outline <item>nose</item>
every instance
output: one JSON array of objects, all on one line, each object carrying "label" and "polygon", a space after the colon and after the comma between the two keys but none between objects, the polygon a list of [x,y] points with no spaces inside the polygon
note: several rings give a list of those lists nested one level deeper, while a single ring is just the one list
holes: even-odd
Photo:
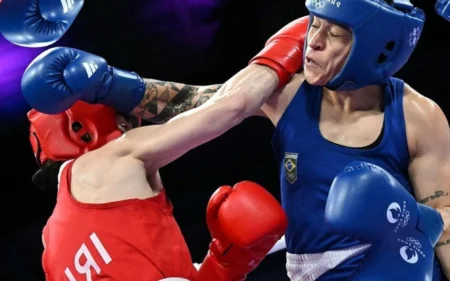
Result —
[{"label": "nose", "polygon": [[323,50],[324,48],[324,39],[322,33],[323,33],[320,29],[315,31],[310,31],[309,37],[308,40],[308,46],[312,49],[318,51]]}]

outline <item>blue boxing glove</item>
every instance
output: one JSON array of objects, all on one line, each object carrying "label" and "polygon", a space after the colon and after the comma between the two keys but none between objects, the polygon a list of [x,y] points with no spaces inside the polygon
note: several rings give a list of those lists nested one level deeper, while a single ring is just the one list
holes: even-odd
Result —
[{"label": "blue boxing glove", "polygon": [[103,58],[80,50],[62,47],[55,47],[44,52],[34,59],[24,72],[21,83],[23,96],[30,106],[38,111],[48,114],[55,114],[63,112],[72,106],[76,101],[81,100],[93,104],[100,103],[111,107],[123,113],[129,113],[141,102],[145,92],[145,84],[142,78],[135,73],[121,70],[109,66]]},{"label": "blue boxing glove", "polygon": [[435,8],[438,14],[448,21],[450,21],[450,0],[437,0],[435,6]]},{"label": "blue boxing glove", "polygon": [[434,247],[442,234],[444,225],[441,215],[434,209],[425,205],[418,203],[397,180],[380,167],[364,162],[352,162],[335,178],[331,187],[326,205],[325,216],[325,222],[332,232],[348,236],[372,245],[368,250],[361,265],[349,280],[367,281],[432,280],[433,273]]},{"label": "blue boxing glove", "polygon": [[84,0],[4,0],[0,2],[0,33],[9,41],[14,44],[26,47],[42,47],[47,46],[55,42],[61,38],[69,28],[83,6]]}]

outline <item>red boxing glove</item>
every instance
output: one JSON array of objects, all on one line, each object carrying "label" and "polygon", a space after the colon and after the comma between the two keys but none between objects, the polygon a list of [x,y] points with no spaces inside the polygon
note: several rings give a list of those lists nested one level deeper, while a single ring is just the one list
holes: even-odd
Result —
[{"label": "red boxing glove", "polygon": [[309,16],[305,16],[293,21],[285,26],[269,39],[266,44],[264,49],[257,54],[250,62],[250,64],[259,64],[267,66],[273,69],[278,74],[279,80],[279,87],[282,87],[289,82],[292,77],[303,65],[303,52],[305,37],[307,34],[309,23]]},{"label": "red boxing glove", "polygon": [[287,218],[281,206],[275,198],[261,186],[252,182],[245,181],[235,185],[234,188],[227,186],[220,187],[212,196],[208,204],[206,217],[209,230],[213,239],[208,253],[203,262],[198,272],[197,281],[238,281],[245,280],[247,274],[255,269],[285,232],[287,228]]}]

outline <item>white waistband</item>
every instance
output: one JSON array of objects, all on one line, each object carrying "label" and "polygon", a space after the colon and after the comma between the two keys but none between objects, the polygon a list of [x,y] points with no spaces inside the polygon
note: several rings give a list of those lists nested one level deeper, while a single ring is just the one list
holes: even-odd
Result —
[{"label": "white waistband", "polygon": [[183,278],[173,277],[169,277],[171,278],[165,278],[157,281],[190,281],[188,280]]},{"label": "white waistband", "polygon": [[323,253],[305,254],[293,254],[287,253],[287,263],[286,265],[287,273],[291,281],[313,281],[328,271],[334,268],[344,261],[363,252],[370,247],[370,244],[363,244],[348,248],[339,250],[328,251]]}]

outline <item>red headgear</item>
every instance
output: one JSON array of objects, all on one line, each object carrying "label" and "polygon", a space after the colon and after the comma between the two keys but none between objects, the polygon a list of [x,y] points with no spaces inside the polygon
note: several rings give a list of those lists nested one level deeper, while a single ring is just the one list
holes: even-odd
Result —
[{"label": "red headgear", "polygon": [[29,111],[27,116],[31,123],[30,130],[30,141],[39,164],[43,164],[47,160],[60,161],[64,161],[76,158],[85,153],[94,150],[115,139],[121,136],[122,132],[120,131],[116,122],[115,114],[115,110],[104,105],[94,105],[79,101],[69,109],[62,113],[54,115],[49,115],[33,110]]}]

